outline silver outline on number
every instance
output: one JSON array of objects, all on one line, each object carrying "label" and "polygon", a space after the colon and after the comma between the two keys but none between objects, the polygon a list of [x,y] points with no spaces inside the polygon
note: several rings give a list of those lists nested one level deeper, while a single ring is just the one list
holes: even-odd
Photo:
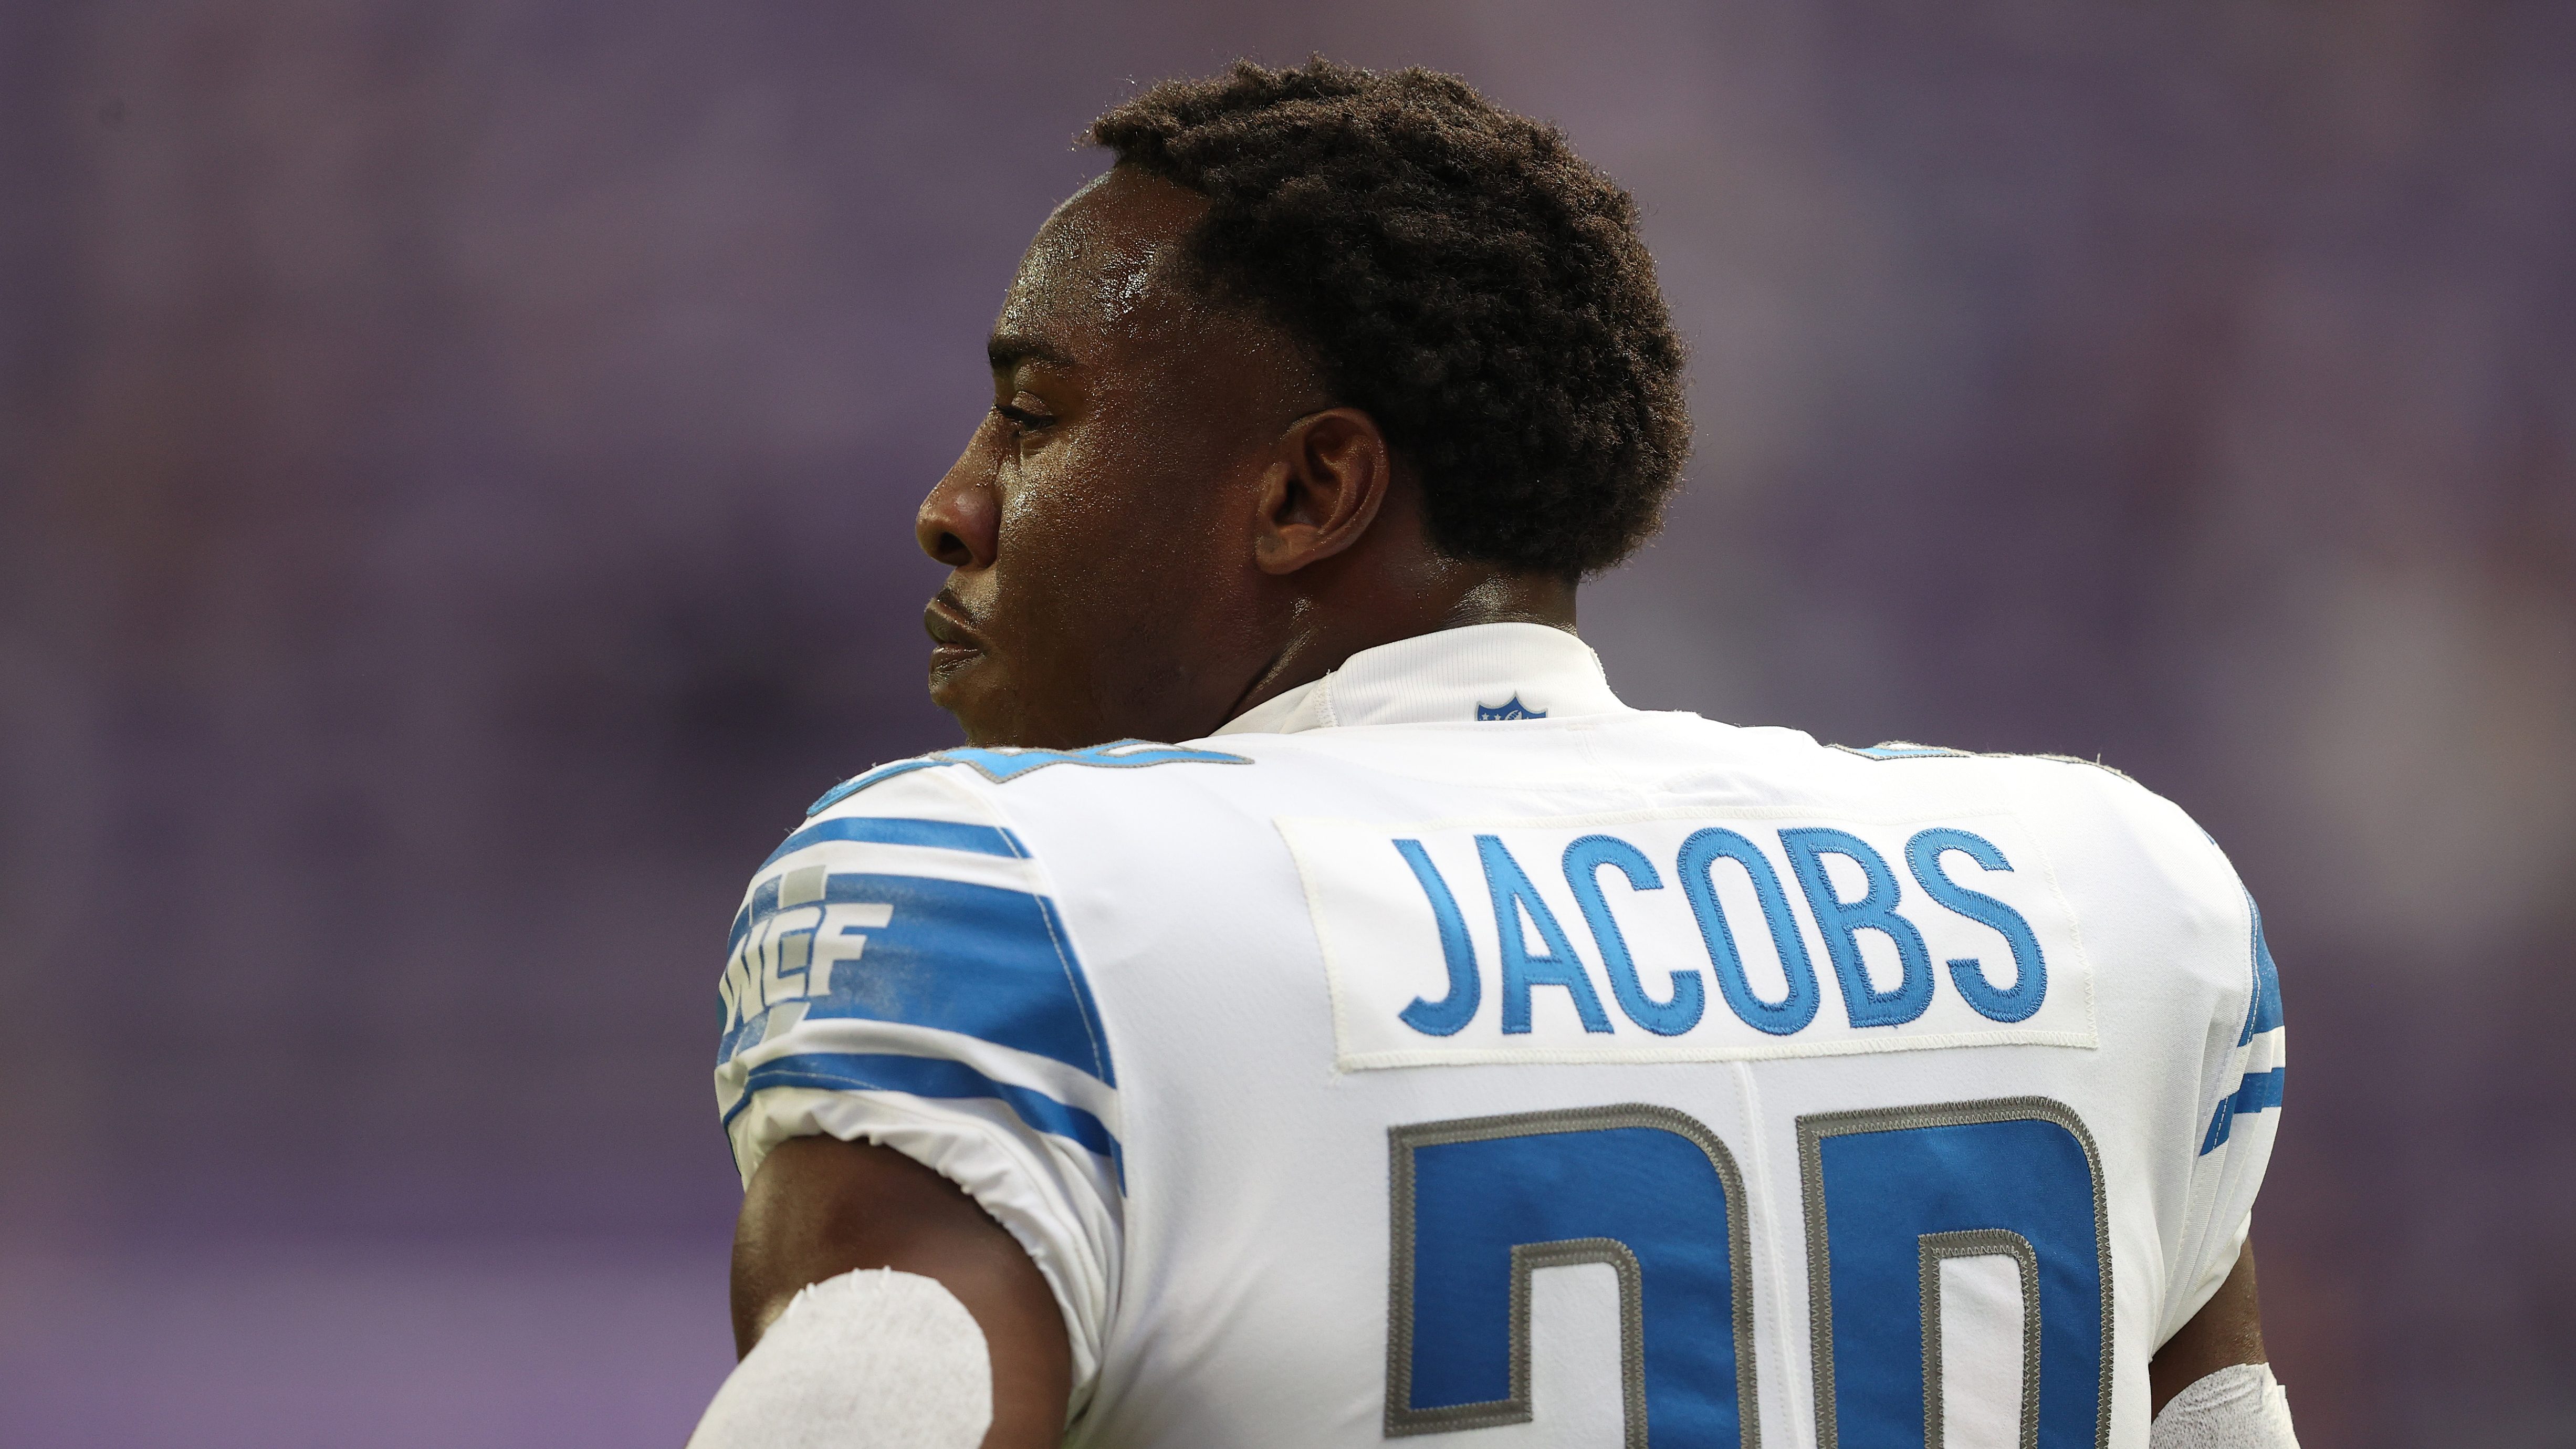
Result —
[{"label": "silver outline on number", "polygon": [[[2090,1175],[2100,1294],[2100,1360],[2095,1447],[2106,1449],[2111,1419],[2114,1352],[2113,1275],[2101,1157],[2088,1128],[2070,1108],[2048,1097],[2024,1096],[1925,1106],[1811,1114],[1797,1118],[1802,1203],[1805,1222],[1816,1449],[1839,1449],[1834,1383],[1828,1229],[1825,1212],[1820,1150],[1823,1139],[1843,1135],[2025,1120],[2047,1121],[2067,1129],[2081,1147]],[[2037,1394],[2037,1355],[2034,1348],[2025,1357],[2024,1445],[2034,1442]],[[2035,1311],[2035,1297],[2026,1300],[2026,1311]],[[1934,1386],[1924,1386],[1928,1403]],[[2026,1349],[2034,1331],[2026,1328]]]},{"label": "silver outline on number", "polygon": [[1670,1132],[1698,1146],[1717,1172],[1726,1208],[1740,1443],[1746,1449],[1760,1446],[1747,1199],[1733,1155],[1705,1124],[1674,1109],[1644,1103],[1430,1122],[1390,1128],[1390,1244],[1388,1346],[1384,1434],[1395,1437],[1491,1427],[1532,1421],[1530,1278],[1539,1268],[1594,1262],[1609,1263],[1619,1275],[1624,1443],[1631,1449],[1647,1449],[1648,1432],[1644,1384],[1641,1270],[1632,1249],[1610,1238],[1583,1238],[1513,1246],[1508,1332],[1509,1390],[1506,1399],[1425,1409],[1410,1408],[1415,1224],[1415,1148],[1516,1137],[1640,1127]]},{"label": "silver outline on number", "polygon": [[1996,1256],[2008,1257],[2015,1265],[2021,1306],[2022,1365],[2017,1442],[2021,1449],[2037,1449],[2040,1324],[2037,1259],[2033,1245],[2022,1234],[2000,1228],[1921,1234],[1917,1239],[1922,1327],[1926,1449],[1945,1449],[1941,1268],[1945,1261]]}]

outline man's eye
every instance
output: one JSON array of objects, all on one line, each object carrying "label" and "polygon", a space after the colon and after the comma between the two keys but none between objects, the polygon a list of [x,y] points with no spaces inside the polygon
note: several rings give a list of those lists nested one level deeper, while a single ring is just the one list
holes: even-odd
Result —
[{"label": "man's eye", "polygon": [[1051,416],[1008,404],[996,404],[994,411],[1018,429],[1023,431],[1043,427],[1054,421]]}]

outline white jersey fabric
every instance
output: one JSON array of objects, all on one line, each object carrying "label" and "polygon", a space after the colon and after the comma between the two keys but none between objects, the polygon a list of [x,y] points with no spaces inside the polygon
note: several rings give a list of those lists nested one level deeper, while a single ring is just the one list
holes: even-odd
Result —
[{"label": "white jersey fabric", "polygon": [[957,1181],[1022,1242],[1062,1303],[1077,1379],[1068,1444],[1355,1446],[1423,1434],[1469,1449],[1528,1446],[2145,1445],[2150,1354],[2207,1300],[2234,1262],[2272,1143],[2283,1072],[2279,992],[2253,907],[2218,848],[2175,806],[2093,763],[1901,746],[1846,750],[1791,732],[1625,708],[1571,633],[1500,623],[1378,647],[1200,741],[1056,751],[961,748],[877,768],[833,790],[757,873],[732,932],[716,1093],[744,1180],[781,1139],[819,1132],[896,1148]]}]

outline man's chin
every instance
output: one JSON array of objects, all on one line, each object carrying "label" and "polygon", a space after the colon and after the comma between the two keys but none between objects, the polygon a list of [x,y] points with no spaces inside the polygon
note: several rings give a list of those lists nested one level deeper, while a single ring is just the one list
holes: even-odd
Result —
[{"label": "man's chin", "polygon": [[997,662],[981,649],[956,649],[945,647],[935,650],[928,674],[928,694],[933,704],[956,719],[969,746],[984,747],[1022,745],[1017,710],[1013,708],[1008,684]]}]

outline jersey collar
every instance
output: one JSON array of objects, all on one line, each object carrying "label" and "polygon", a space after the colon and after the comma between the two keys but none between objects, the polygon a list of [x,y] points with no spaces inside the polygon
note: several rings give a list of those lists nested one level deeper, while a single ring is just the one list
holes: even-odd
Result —
[{"label": "jersey collar", "polygon": [[1572,717],[1622,712],[1628,708],[1609,690],[1598,656],[1570,631],[1532,623],[1492,623],[1439,631],[1360,651],[1326,676],[1266,701],[1228,722],[1214,734],[1287,733],[1344,726]]}]

